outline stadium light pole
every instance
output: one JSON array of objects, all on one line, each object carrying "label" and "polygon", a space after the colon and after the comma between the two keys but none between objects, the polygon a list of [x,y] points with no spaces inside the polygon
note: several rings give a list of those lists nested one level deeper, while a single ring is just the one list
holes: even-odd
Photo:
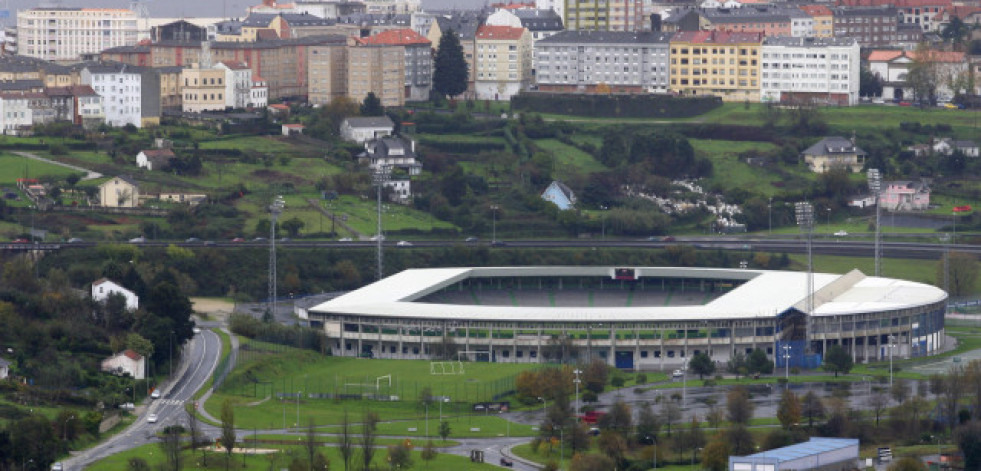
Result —
[{"label": "stadium light pole", "polygon": [[492,244],[496,242],[496,217],[497,211],[501,208],[497,205],[491,205],[490,208],[492,212],[492,238],[491,242]]},{"label": "stadium light pole", "polygon": [[881,233],[880,229],[881,207],[880,200],[882,180],[881,172],[877,169],[869,169],[867,173],[868,187],[874,198],[875,210],[876,211],[875,218],[874,255],[874,272],[875,276],[880,276],[881,272],[881,250],[880,243]]},{"label": "stadium light pole", "polygon": [[580,404],[579,389],[581,381],[580,374],[583,372],[578,368],[573,371],[575,375],[575,379],[573,381],[575,385],[576,403],[576,409],[575,413],[576,415],[580,414]]},{"label": "stadium light pole", "polygon": [[806,239],[808,267],[806,279],[805,318],[805,343],[804,354],[811,352],[810,338],[811,330],[810,324],[813,311],[813,269],[812,242],[814,222],[814,207],[808,202],[798,202],[795,206],[795,213],[796,219],[801,231],[804,232]]},{"label": "stadium light pole", "polygon": [[379,165],[372,175],[372,183],[376,186],[377,194],[377,232],[376,236],[377,248],[377,280],[381,280],[383,276],[383,246],[382,219],[381,200],[382,202],[382,191],[385,185],[390,181],[391,175],[391,166],[385,165]]},{"label": "stadium light pole", "polygon": [[277,259],[275,237],[275,232],[278,218],[281,214],[285,206],[285,202],[281,196],[277,196],[269,207],[271,216],[270,233],[269,242],[270,240],[268,277],[268,294],[267,292],[268,302],[267,309],[271,316],[274,316],[277,291]]}]

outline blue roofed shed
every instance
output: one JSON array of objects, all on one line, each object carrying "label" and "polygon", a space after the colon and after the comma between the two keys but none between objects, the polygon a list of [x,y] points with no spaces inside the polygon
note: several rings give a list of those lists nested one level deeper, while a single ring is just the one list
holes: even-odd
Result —
[{"label": "blue roofed shed", "polygon": [[792,470],[801,471],[805,470],[838,471],[854,469],[859,456],[859,439],[854,439],[813,437],[807,442],[801,443],[743,457],[733,456],[729,458],[729,471],[781,471]]}]

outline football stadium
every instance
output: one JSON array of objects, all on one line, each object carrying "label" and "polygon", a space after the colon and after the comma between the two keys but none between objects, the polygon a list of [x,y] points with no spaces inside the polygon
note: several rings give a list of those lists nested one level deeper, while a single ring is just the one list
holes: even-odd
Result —
[{"label": "football stadium", "polygon": [[404,271],[308,309],[310,323],[323,326],[334,355],[378,358],[537,363],[602,360],[622,369],[667,370],[682,367],[691,355],[705,353],[722,364],[735,354],[762,349],[780,366],[816,367],[829,347],[840,344],[858,362],[929,355],[943,348],[946,293],[937,287],[905,280],[867,276],[856,269],[846,274],[812,273],[784,271],[664,267],[489,267],[414,269]]}]

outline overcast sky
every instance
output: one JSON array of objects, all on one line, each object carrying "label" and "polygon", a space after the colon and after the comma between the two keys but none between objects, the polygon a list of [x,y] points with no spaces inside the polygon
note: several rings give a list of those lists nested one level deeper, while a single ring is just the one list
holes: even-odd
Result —
[{"label": "overcast sky", "polygon": [[[157,17],[216,17],[223,16],[223,11],[228,16],[245,16],[247,6],[260,4],[262,0],[148,0],[146,4],[151,15]],[[59,5],[67,7],[98,7],[127,8],[130,4],[130,0],[61,0]],[[0,0],[0,5],[11,10],[11,18],[7,24],[12,24],[17,10],[57,4],[51,0]],[[466,7],[470,5],[481,5],[485,2],[479,0],[423,0],[424,8],[437,8]]]}]

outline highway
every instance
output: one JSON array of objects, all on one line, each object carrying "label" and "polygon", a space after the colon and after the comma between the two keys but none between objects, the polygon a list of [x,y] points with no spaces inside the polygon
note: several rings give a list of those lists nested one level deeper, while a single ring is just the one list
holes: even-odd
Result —
[{"label": "highway", "polygon": [[[410,246],[398,246],[394,239],[384,242],[385,249],[408,250],[424,248],[442,248],[458,246],[485,247],[494,250],[505,250],[513,248],[620,248],[644,249],[663,248],[674,245],[691,246],[699,250],[754,251],[781,253],[806,253],[806,240],[802,237],[761,237],[699,236],[695,237],[678,237],[671,241],[621,238],[592,239],[522,240],[499,241],[493,245],[486,241],[468,243],[461,240],[412,240]],[[917,234],[917,241],[881,241],[882,257],[929,259],[938,260],[945,250],[981,255],[981,245],[959,243],[946,245],[939,242],[939,234]],[[872,257],[875,243],[863,235],[858,237],[833,237],[823,234],[812,239],[812,249],[815,254]],[[129,244],[137,246],[158,247],[173,245],[190,248],[210,248],[225,249],[244,248],[263,249],[269,246],[269,241],[221,242],[149,241]],[[301,241],[276,241],[278,248],[331,248],[335,249],[358,248],[372,248],[376,246],[376,241]],[[17,243],[0,243],[0,250],[51,250],[91,248],[99,244],[94,242],[79,242],[68,244],[47,243],[41,244]]]},{"label": "highway", "polygon": [[[175,373],[176,380],[164,386],[161,398],[151,401],[138,417],[136,421],[125,430],[109,438],[105,441],[62,462],[65,470],[81,470],[90,464],[111,455],[148,443],[156,441],[156,433],[166,426],[179,423],[186,424],[186,415],[183,404],[192,400],[195,392],[206,384],[218,362],[221,350],[220,337],[210,330],[202,330],[185,346],[180,365]],[[150,414],[155,414],[158,419],[156,423],[150,423],[146,420]],[[203,429],[214,435],[213,427],[204,424]]]}]

